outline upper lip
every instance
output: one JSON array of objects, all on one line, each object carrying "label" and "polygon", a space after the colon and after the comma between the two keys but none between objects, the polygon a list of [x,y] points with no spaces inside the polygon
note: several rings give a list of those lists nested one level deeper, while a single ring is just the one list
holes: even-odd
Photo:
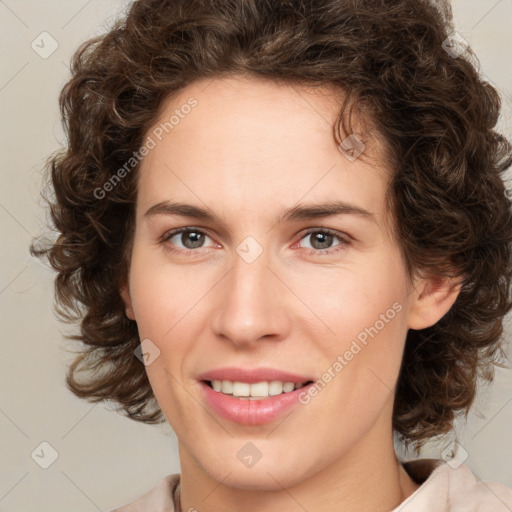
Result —
[{"label": "upper lip", "polygon": [[253,383],[267,381],[274,381],[291,382],[296,384],[308,382],[315,379],[308,376],[303,376],[282,370],[264,367],[247,369],[234,367],[226,367],[211,370],[203,373],[198,376],[199,380],[209,381],[218,380],[224,380],[240,382]]}]

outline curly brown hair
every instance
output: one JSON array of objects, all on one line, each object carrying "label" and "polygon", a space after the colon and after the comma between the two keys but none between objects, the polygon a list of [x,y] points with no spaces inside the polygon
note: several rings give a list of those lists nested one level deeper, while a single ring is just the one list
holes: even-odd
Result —
[{"label": "curly brown hair", "polygon": [[[72,57],[72,77],[64,87],[59,100],[68,146],[47,159],[47,179],[55,197],[47,199],[58,240],[30,248],[33,255],[46,256],[56,272],[56,312],[66,322],[80,322],[79,334],[66,336],[83,344],[68,371],[65,383],[75,395],[93,401],[113,401],[130,419],[150,423],[165,421],[151,388],[144,366],[133,354],[140,342],[136,322],[127,318],[120,290],[127,280],[133,235],[138,163],[127,169],[126,163],[137,155],[164,99],[198,79],[231,74],[242,74],[286,83],[334,87],[345,95],[336,124],[349,134],[352,110],[365,114],[386,145],[386,160],[393,170],[387,198],[409,274],[460,277],[462,288],[451,310],[433,326],[422,330],[409,330],[395,398],[393,428],[403,441],[420,446],[430,437],[451,431],[455,416],[472,405],[479,377],[492,381],[494,368],[503,357],[503,318],[512,306],[510,294],[512,229],[511,206],[502,175],[512,163],[512,145],[495,129],[501,106],[497,90],[480,78],[470,47],[460,56],[448,53],[445,43],[453,33],[452,11],[447,3],[431,0],[291,0],[276,2],[261,0],[137,0],[107,34],[85,41]],[[124,165],[123,178],[111,182]]]}]

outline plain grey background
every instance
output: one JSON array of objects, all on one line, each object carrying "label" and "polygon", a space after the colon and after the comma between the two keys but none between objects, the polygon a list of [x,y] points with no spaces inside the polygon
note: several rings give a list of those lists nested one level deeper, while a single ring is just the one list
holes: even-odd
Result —
[{"label": "plain grey background", "polygon": [[[70,56],[82,41],[107,30],[115,15],[123,10],[128,1],[72,0],[0,0],[0,40],[2,51],[0,74],[1,146],[0,228],[1,232],[0,283],[1,390],[0,395],[0,512],[83,512],[106,511],[132,500],[152,487],[165,475],[180,471],[175,436],[167,425],[157,427],[138,424],[110,411],[106,405],[93,405],[75,398],[64,386],[64,374],[72,346],[62,336],[73,328],[58,323],[53,314],[53,273],[28,255],[31,238],[44,232],[46,219],[39,196],[42,169],[46,157],[64,142],[57,102],[58,93],[68,78]],[[459,420],[456,438],[461,447],[458,453],[481,480],[501,481],[512,488],[512,441],[512,371],[497,369],[495,384],[482,389],[466,423]],[[455,0],[453,4],[457,31],[468,41],[479,57],[483,76],[500,89],[505,105],[500,128],[511,137],[512,71],[510,63],[512,0]],[[449,437],[430,443],[423,455],[439,457],[454,439]]]}]

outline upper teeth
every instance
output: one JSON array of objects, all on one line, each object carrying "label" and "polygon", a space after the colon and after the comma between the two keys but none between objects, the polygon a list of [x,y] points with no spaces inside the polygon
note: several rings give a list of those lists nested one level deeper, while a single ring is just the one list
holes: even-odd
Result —
[{"label": "upper teeth", "polygon": [[220,392],[238,397],[242,397],[256,399],[260,397],[265,398],[269,396],[279,395],[284,392],[290,392],[303,386],[303,383],[299,383],[276,381],[251,383],[223,380],[215,380],[210,381],[214,390]]}]

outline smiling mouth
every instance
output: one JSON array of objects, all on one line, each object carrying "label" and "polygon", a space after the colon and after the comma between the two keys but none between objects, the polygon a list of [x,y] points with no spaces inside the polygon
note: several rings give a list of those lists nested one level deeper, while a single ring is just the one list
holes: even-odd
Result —
[{"label": "smiling mouth", "polygon": [[273,396],[290,393],[307,385],[313,382],[312,380],[301,383],[297,383],[280,381],[265,381],[250,383],[240,381],[218,380],[204,380],[203,382],[215,391],[224,395],[230,396],[244,400],[263,400]]}]

